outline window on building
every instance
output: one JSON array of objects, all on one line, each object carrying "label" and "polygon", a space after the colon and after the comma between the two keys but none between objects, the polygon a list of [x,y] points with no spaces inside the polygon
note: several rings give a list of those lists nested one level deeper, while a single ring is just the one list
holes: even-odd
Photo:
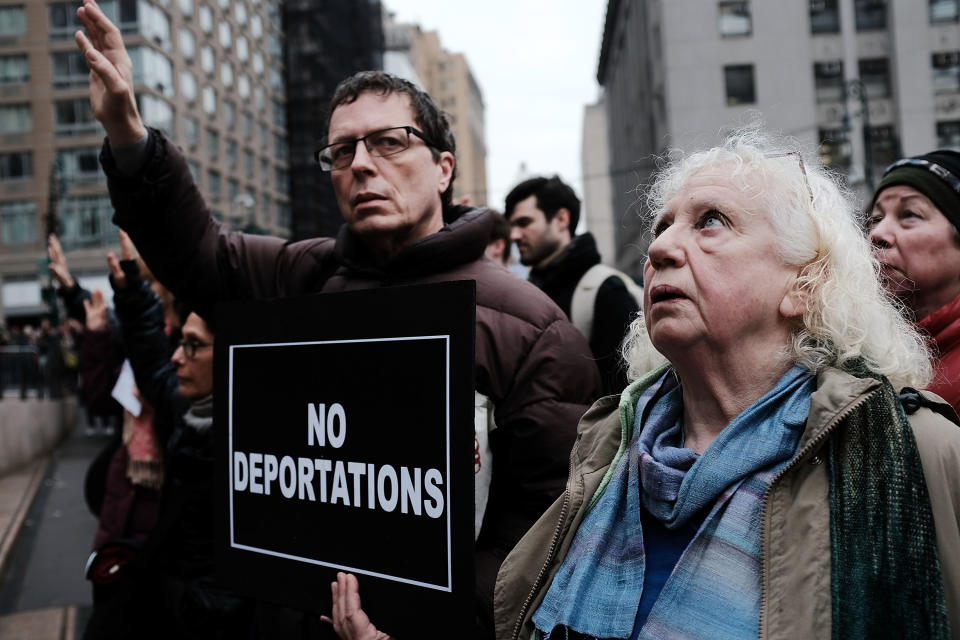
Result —
[{"label": "window on building", "polygon": [[205,86],[202,91],[202,106],[205,113],[212,116],[216,115],[217,105],[217,101],[216,90],[210,86]]},{"label": "window on building", "polygon": [[62,178],[68,182],[80,182],[101,181],[103,176],[100,170],[99,159],[99,147],[87,147],[85,148],[63,149],[57,151],[56,156],[60,165]]},{"label": "window on building", "polygon": [[259,131],[259,137],[260,145],[262,149],[266,149],[269,141],[268,128],[266,124],[262,122],[260,122],[258,127]]},{"label": "window on building", "polygon": [[54,131],[56,136],[69,136],[87,135],[100,132],[100,126],[94,115],[88,98],[55,101],[54,106]]},{"label": "window on building", "polygon": [[187,104],[192,104],[196,102],[198,91],[198,86],[196,77],[191,71],[185,70],[180,73],[180,85],[181,93]]},{"label": "window on building", "polygon": [[254,71],[257,75],[262,75],[264,68],[264,63],[262,54],[258,51],[253,54],[252,59],[252,67]]},{"label": "window on building", "polygon": [[285,128],[286,126],[286,112],[284,103],[277,100],[272,101],[273,113],[273,124],[278,127]]},{"label": "window on building", "polygon": [[932,53],[932,82],[935,93],[954,93],[960,91],[960,50],[938,52]]},{"label": "window on building", "polygon": [[178,0],[178,5],[182,14],[187,18],[192,17],[193,13],[193,0]]},{"label": "window on building", "polygon": [[100,246],[116,242],[115,228],[112,224],[113,207],[107,195],[100,196],[71,196],[61,201],[58,210],[62,223],[63,228],[61,239],[73,246]]},{"label": "window on building", "polygon": [[840,29],[840,21],[838,4],[838,0],[809,0],[809,13],[810,17],[811,33],[815,34],[826,33],[839,33]]},{"label": "window on building", "polygon": [[0,105],[0,134],[25,133],[33,130],[31,105],[28,103],[14,104]]},{"label": "window on building", "polygon": [[206,129],[206,145],[208,153],[208,157],[212,160],[216,160],[219,154],[219,135],[217,131],[213,129]]},{"label": "window on building", "polygon": [[169,136],[173,136],[174,126],[174,112],[172,106],[164,100],[149,94],[137,95],[137,100],[141,117],[146,124],[157,128],[163,131]]},{"label": "window on building", "polygon": [[33,201],[0,202],[0,235],[4,244],[8,245],[27,244],[35,242],[37,237],[36,205]]},{"label": "window on building", "polygon": [[832,60],[834,61],[814,62],[815,92],[817,103],[843,101],[845,93],[844,88],[843,65],[841,60]]},{"label": "window on building", "polygon": [[242,98],[247,99],[250,95],[250,91],[251,87],[249,77],[245,74],[241,74],[239,77],[237,87],[238,95]]},{"label": "window on building", "polygon": [[230,0],[218,0],[218,4],[221,9],[225,11],[228,11],[230,7]]},{"label": "window on building", "polygon": [[213,20],[212,9],[207,4],[201,4],[198,8],[198,21],[201,29],[204,33],[208,34],[212,33],[213,27]]},{"label": "window on building", "polygon": [[884,58],[878,58],[874,59],[863,59],[859,61],[859,73],[860,79],[866,90],[867,97],[870,99],[879,98],[888,98],[891,94],[891,88],[888,59]]},{"label": "window on building", "polygon": [[209,170],[207,178],[208,184],[208,191],[210,199],[214,201],[219,201],[221,197],[221,177],[218,171]]},{"label": "window on building", "polygon": [[236,123],[236,106],[232,101],[224,100],[223,103],[223,111],[224,121],[228,128],[233,129]]},{"label": "window on building", "polygon": [[241,36],[236,39],[236,45],[235,47],[237,58],[242,62],[247,60],[249,56],[249,47],[248,42],[246,38]]},{"label": "window on building", "polygon": [[824,165],[838,170],[845,171],[849,169],[851,162],[850,146],[842,129],[819,129],[819,136],[820,143],[819,148],[820,161]]},{"label": "window on building", "polygon": [[225,149],[226,153],[227,165],[231,169],[237,166],[237,142],[228,138],[225,143]]},{"label": "window on building", "polygon": [[15,152],[0,153],[0,181],[10,181],[27,179],[31,179],[33,174],[32,151],[17,151]]},{"label": "window on building", "polygon": [[752,31],[752,23],[749,4],[749,1],[727,1],[723,0],[718,3],[719,15],[719,33],[723,37],[750,36]]},{"label": "window on building", "polygon": [[[139,23],[135,14],[131,24],[128,28],[121,22],[120,26],[122,31],[126,33],[140,33],[168,52],[171,48],[171,30],[170,21],[166,13],[160,8],[148,2],[141,2],[137,0],[130,0],[135,10],[139,9],[140,15]],[[124,5],[128,0],[120,0],[120,13],[122,18]]]},{"label": "window on building", "polygon": [[219,41],[222,48],[229,49],[232,43],[231,30],[228,22],[223,21],[220,22],[218,27],[219,37]]},{"label": "window on building", "polygon": [[22,55],[14,55],[0,56],[0,83],[7,84],[28,82],[30,78],[30,72],[28,60],[28,56],[24,54]]},{"label": "window on building", "polygon": [[89,71],[82,54],[78,51],[72,50],[61,52],[53,52],[52,57],[53,87],[57,89],[76,87],[86,87],[89,82]]},{"label": "window on building", "polygon": [[269,161],[265,158],[260,158],[260,178],[262,183],[264,187],[269,187],[270,183],[270,174],[271,174]]},{"label": "window on building", "polygon": [[234,12],[235,18],[238,24],[243,25],[247,22],[247,14],[246,5],[241,1],[243,0],[239,0],[235,6],[235,10]]},{"label": "window on building", "polygon": [[12,36],[21,35],[26,33],[26,20],[23,6],[4,6],[0,8],[0,36]]},{"label": "window on building", "polygon": [[253,178],[255,169],[254,162],[254,157],[252,151],[249,149],[243,149],[243,158],[244,172],[247,177]]},{"label": "window on building", "polygon": [[239,185],[236,179],[228,179],[227,184],[227,199],[229,203],[234,203],[236,199],[239,192]]},{"label": "window on building", "polygon": [[[50,37],[53,39],[64,39],[71,36],[76,30],[82,27],[76,15],[76,5],[68,2],[57,2],[48,5],[48,24]],[[8,8],[4,7],[0,12]]]},{"label": "window on building", "polygon": [[753,65],[732,65],[723,67],[726,93],[726,104],[730,106],[756,103],[756,96]]},{"label": "window on building", "polygon": [[276,190],[282,193],[289,193],[289,175],[288,171],[278,166],[275,170],[275,174]]},{"label": "window on building", "polygon": [[179,41],[180,51],[186,61],[192,61],[195,56],[195,38],[192,32],[187,27],[182,27],[179,31]]},{"label": "window on building", "polygon": [[169,98],[174,98],[173,73],[173,66],[171,61],[163,54],[150,47],[142,46],[128,48],[133,67],[133,78],[135,84],[143,84],[159,92]]},{"label": "window on building", "polygon": [[251,23],[250,27],[252,36],[256,39],[258,39],[262,36],[263,30],[261,17],[258,15],[254,15],[251,19]]},{"label": "window on building", "polygon": [[285,95],[285,84],[282,72],[276,68],[271,68],[269,71],[269,85],[274,94],[281,97]]},{"label": "window on building", "polygon": [[275,133],[274,136],[274,158],[280,161],[286,162],[288,157],[288,149],[286,137]]},{"label": "window on building", "polygon": [[241,126],[242,132],[244,137],[248,139],[252,136],[252,118],[249,112],[245,111],[241,113]]},{"label": "window on building", "polygon": [[887,28],[887,4],[886,0],[855,0],[854,6],[855,12],[855,22],[857,31],[881,30]]},{"label": "window on building", "polygon": [[869,133],[871,141],[871,149],[873,157],[873,163],[875,167],[885,167],[897,160],[899,158],[897,138],[894,129],[893,125],[869,126]]},{"label": "window on building", "polygon": [[933,24],[945,22],[957,22],[960,17],[960,2],[957,0],[929,0],[929,21]]},{"label": "window on building", "polygon": [[276,205],[277,215],[277,223],[281,228],[289,229],[291,224],[291,215],[289,203],[285,202],[277,201]]},{"label": "window on building", "polygon": [[213,75],[215,68],[215,59],[213,49],[209,46],[205,46],[201,48],[201,69],[209,75]]},{"label": "window on building", "polygon": [[254,104],[257,110],[263,111],[266,101],[265,95],[265,91],[263,87],[258,84],[254,89]]},{"label": "window on building", "polygon": [[234,73],[232,65],[228,62],[222,62],[220,69],[220,75],[221,83],[226,87],[232,87],[234,80]]},{"label": "window on building", "polygon": [[960,151],[960,121],[945,121],[936,123],[937,149],[950,149],[956,151]]},{"label": "window on building", "polygon": [[198,125],[197,120],[189,116],[185,116],[183,120],[183,127],[185,142],[188,147],[192,149],[196,148],[198,144]]}]

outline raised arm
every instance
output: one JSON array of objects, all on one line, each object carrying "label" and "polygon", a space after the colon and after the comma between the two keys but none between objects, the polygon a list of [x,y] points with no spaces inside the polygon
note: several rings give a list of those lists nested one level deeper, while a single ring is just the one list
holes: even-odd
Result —
[{"label": "raised arm", "polygon": [[137,109],[133,85],[132,63],[119,30],[105,15],[94,0],[83,0],[83,5],[77,9],[77,15],[86,33],[77,30],[75,39],[90,69],[90,100],[94,115],[103,125],[111,145],[116,146],[131,145],[145,138],[147,131]]}]

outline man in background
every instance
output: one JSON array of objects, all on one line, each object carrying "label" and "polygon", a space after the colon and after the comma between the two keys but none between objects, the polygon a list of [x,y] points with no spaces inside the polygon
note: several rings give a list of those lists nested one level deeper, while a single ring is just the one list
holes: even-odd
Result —
[{"label": "man in background", "polygon": [[580,213],[580,201],[572,189],[556,176],[531,178],[517,185],[506,197],[505,215],[512,228],[511,239],[517,243],[522,264],[532,267],[528,279],[550,296],[587,338],[601,374],[605,394],[619,394],[626,385],[626,375],[620,355],[620,346],[629,325],[639,309],[636,293],[637,287],[628,276],[602,264],[593,236],[589,232],[575,235]]}]

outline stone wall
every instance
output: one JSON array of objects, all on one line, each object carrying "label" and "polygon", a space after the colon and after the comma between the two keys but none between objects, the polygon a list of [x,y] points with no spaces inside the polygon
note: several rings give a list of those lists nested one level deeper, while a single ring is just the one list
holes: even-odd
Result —
[{"label": "stone wall", "polygon": [[0,475],[24,465],[34,459],[49,452],[66,436],[75,425],[77,420],[77,402],[75,396],[56,400],[40,400],[32,398],[24,400],[7,397],[0,402]]}]

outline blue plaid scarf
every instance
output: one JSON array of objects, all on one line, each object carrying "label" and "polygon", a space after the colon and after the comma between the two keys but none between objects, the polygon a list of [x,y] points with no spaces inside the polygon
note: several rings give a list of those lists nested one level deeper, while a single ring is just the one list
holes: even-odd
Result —
[{"label": "blue plaid scarf", "polygon": [[760,611],[760,557],[762,497],[774,476],[796,452],[816,383],[812,373],[795,366],[768,392],[729,424],[701,456],[682,446],[682,392],[671,369],[639,396],[633,435],[626,453],[616,463],[602,496],[595,496],[533,621],[542,634],[562,629],[597,638],[630,638],[644,583],[645,559],[640,518],[640,504],[672,530],[683,525],[698,512],[710,511],[664,586],[639,637],[669,639],[705,638],[716,639],[756,637]]}]

